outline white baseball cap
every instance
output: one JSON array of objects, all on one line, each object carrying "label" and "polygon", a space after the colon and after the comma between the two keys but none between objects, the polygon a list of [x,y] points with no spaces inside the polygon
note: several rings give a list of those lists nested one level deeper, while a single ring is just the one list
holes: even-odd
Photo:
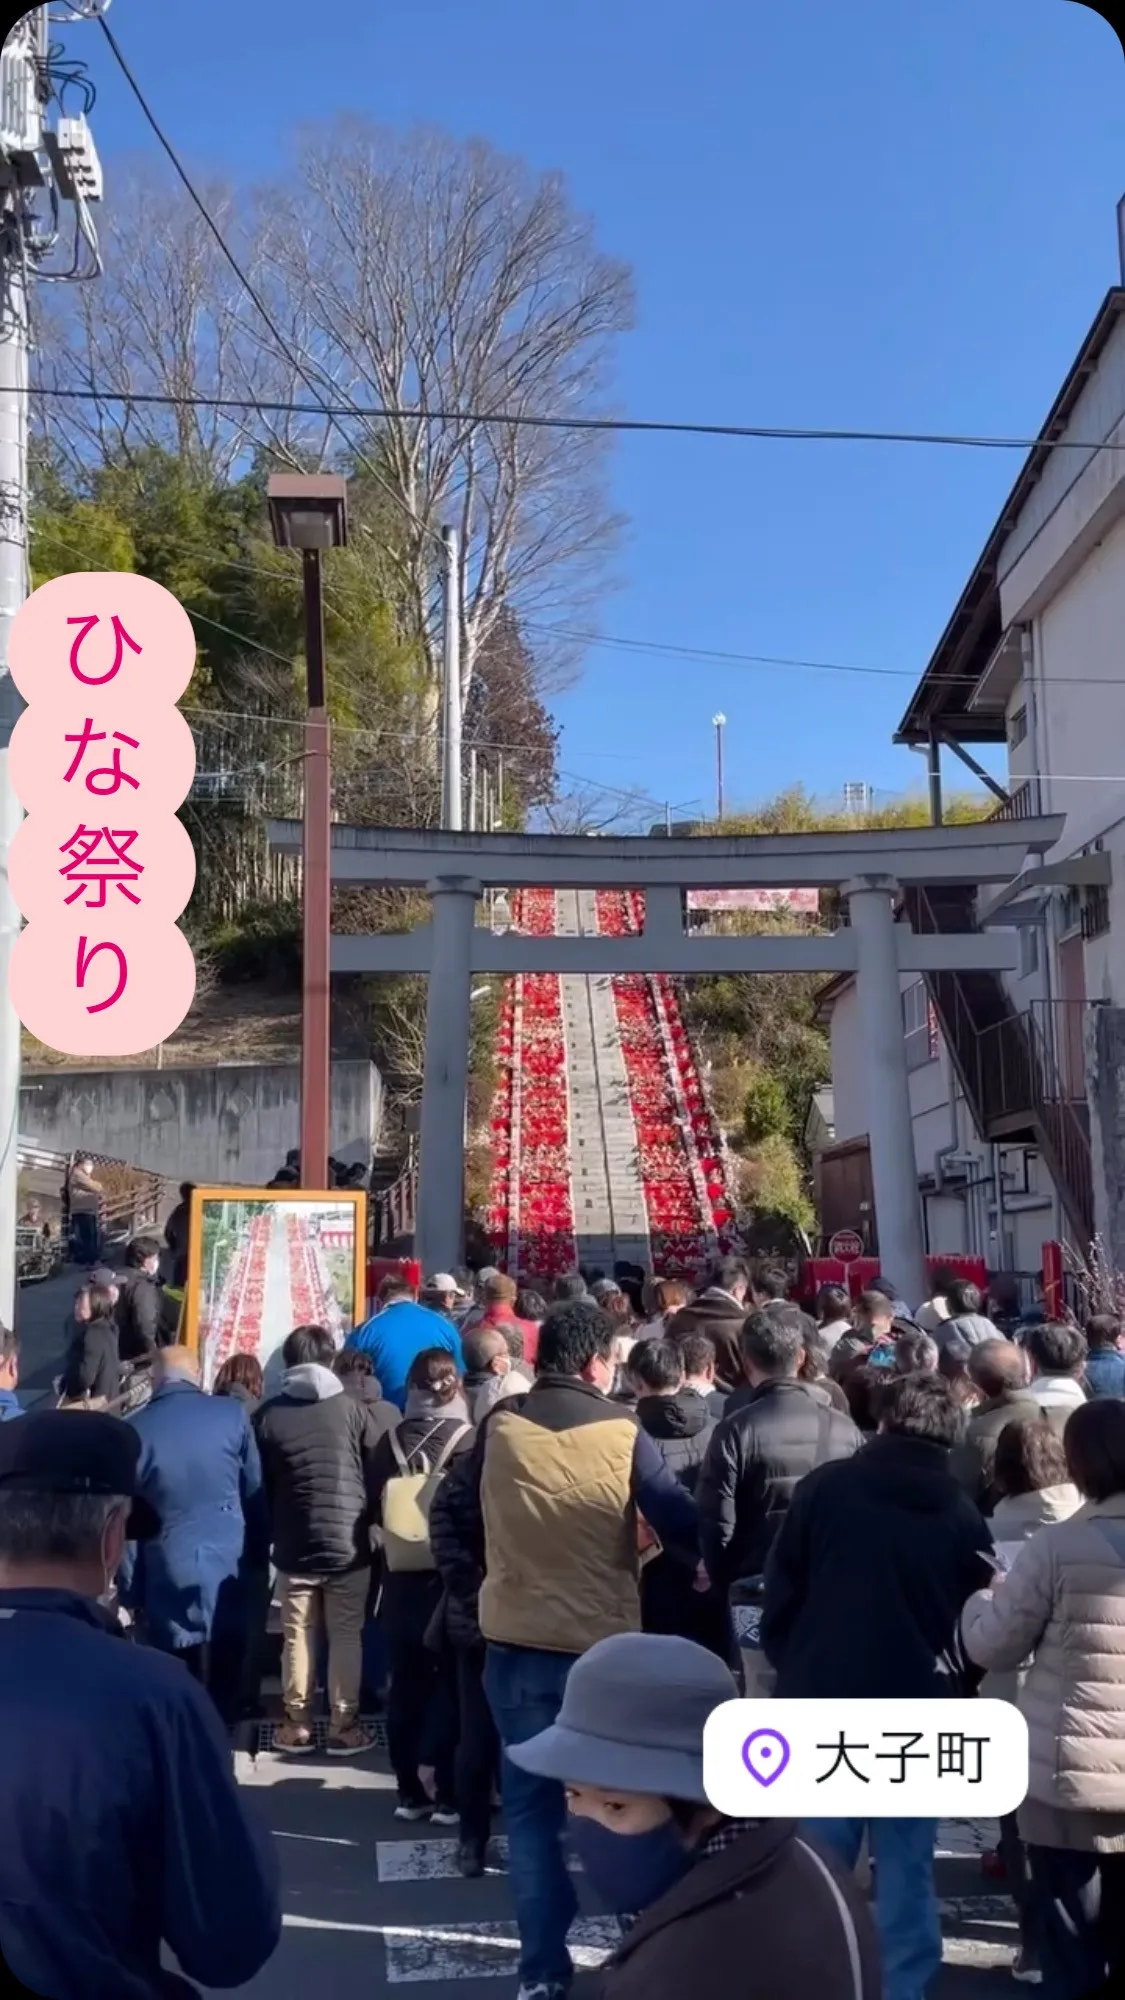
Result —
[{"label": "white baseball cap", "polygon": [[425,1290],[437,1293],[451,1293],[459,1297],[467,1296],[453,1275],[440,1271],[427,1280]]}]

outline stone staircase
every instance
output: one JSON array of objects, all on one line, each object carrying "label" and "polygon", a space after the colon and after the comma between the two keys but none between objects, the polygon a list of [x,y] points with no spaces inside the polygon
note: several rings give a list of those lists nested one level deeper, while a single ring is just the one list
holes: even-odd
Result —
[{"label": "stone staircase", "polygon": [[[648,1223],[637,1153],[636,1136],[610,976],[564,975],[560,983],[567,1052],[574,1221],[580,1262],[610,1275],[617,1261],[649,1264]],[[592,935],[598,932],[594,892],[561,891],[557,897],[557,928],[560,935]]]}]

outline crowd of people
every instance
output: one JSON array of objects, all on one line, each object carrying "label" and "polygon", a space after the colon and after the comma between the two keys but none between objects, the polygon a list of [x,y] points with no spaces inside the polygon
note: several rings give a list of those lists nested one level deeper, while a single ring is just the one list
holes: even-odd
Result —
[{"label": "crowd of people", "polygon": [[[456,1827],[461,1872],[480,1876],[501,1800],[520,1943],[520,2000],[564,2000],[575,1975],[566,1939],[578,1905],[564,1839],[624,1935],[602,1978],[606,2000],[717,2000],[741,1989],[767,2000],[925,2000],[942,1957],[932,1820],[729,1821],[711,1807],[702,1786],[702,1726],[711,1708],[740,1691],[803,1698],[933,1699],[980,1690],[1019,1703],[1031,1730],[1030,1794],[1001,1830],[998,1856],[1020,1916],[1019,1975],[1040,1980],[1046,2000],[1125,1991],[1125,1354],[1118,1322],[990,1318],[975,1287],[942,1279],[915,1311],[882,1279],[856,1299],[830,1286],[804,1311],[783,1266],[723,1259],[697,1288],[627,1268],[557,1278],[549,1301],[498,1271],[384,1281],[375,1313],[341,1347],[318,1325],[289,1332],[278,1393],[266,1397],[255,1357],[235,1355],[205,1394],[197,1360],[160,1315],[159,1243],[141,1238],[121,1274],[94,1268],[77,1305],[57,1409],[19,1415],[16,1342],[0,1338],[0,1659],[14,1748],[0,1774],[9,1856],[0,1866],[0,1944],[10,1967],[34,1992],[143,1999],[249,1979],[278,1939],[277,1867],[234,1786],[222,1726],[260,1715],[277,1606],[282,1711],[272,1739],[281,1755],[362,1756],[383,1713],[400,1820]],[[55,1827],[80,1798],[91,1822],[69,1846],[66,1922],[59,1926]],[[121,1370],[142,1365],[151,1393],[122,1417]],[[856,1886],[864,1849],[874,1872],[870,1902]],[[184,1980],[160,1970],[161,1940],[175,1951]],[[45,1769],[27,1749],[51,1736]]]}]

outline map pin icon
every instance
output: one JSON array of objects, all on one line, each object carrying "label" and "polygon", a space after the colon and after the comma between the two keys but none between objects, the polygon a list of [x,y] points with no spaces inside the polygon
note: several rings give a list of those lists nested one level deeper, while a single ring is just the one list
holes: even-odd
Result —
[{"label": "map pin icon", "polygon": [[752,1732],[743,1743],[741,1755],[748,1772],[762,1787],[769,1787],[782,1773],[790,1760],[790,1748],[786,1739],[776,1730],[764,1728]]}]

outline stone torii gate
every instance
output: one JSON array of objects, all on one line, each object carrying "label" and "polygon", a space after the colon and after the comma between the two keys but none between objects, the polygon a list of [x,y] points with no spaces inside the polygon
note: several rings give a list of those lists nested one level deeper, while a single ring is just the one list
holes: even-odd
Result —
[{"label": "stone torii gate", "polygon": [[[900,997],[902,973],[1015,970],[1015,932],[919,935],[895,916],[898,891],[907,884],[1033,885],[1045,855],[1061,838],[1065,819],[1060,816],[905,829],[687,838],[555,836],[333,826],[332,884],[424,888],[432,899],[431,921],[405,933],[334,936],[331,963],[336,972],[428,975],[425,1066],[421,1120],[417,1253],[426,1269],[456,1268],[461,1256],[464,1188],[464,1126],[469,1056],[470,998],[474,974],[520,972],[697,974],[775,972],[855,973],[858,990],[872,1176],[881,1260],[911,1300],[925,1296],[924,1248]],[[639,890],[645,897],[645,930],[635,937],[534,937],[496,932],[476,920],[485,890],[530,888]],[[684,928],[682,895],[690,889],[837,889],[846,904],[848,923],[832,933],[694,937]],[[293,856],[301,851],[301,823],[283,820],[269,825],[271,848]]]}]

